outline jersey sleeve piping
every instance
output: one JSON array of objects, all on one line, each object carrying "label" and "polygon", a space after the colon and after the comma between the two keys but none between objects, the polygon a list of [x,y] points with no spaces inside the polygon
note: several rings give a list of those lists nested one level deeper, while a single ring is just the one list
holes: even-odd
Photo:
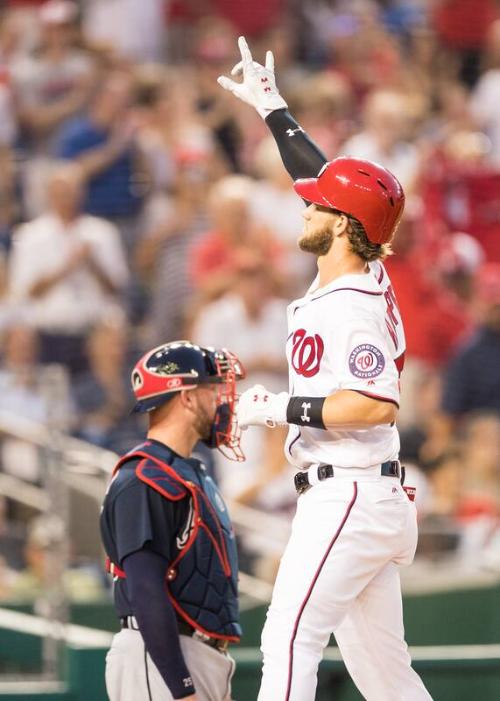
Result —
[{"label": "jersey sleeve piping", "polygon": [[324,293],[315,297],[312,297],[310,301],[315,301],[321,298],[336,292],[347,291],[351,291],[372,296],[382,296],[384,292],[380,291],[372,291],[349,287],[343,287],[341,288],[337,288]]},{"label": "jersey sleeve piping", "polygon": [[[357,389],[353,389],[349,391],[354,391],[360,394],[373,399],[380,401],[391,403],[394,404],[399,410],[399,403],[395,399],[372,393],[362,390]],[[341,389],[349,390],[348,386]]]}]

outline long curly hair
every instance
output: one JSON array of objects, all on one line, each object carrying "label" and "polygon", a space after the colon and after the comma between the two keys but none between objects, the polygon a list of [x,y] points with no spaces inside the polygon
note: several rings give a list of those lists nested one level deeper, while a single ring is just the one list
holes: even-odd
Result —
[{"label": "long curly hair", "polygon": [[378,244],[370,242],[367,236],[363,226],[355,217],[348,216],[349,223],[347,233],[349,242],[351,247],[351,251],[358,255],[364,260],[368,262],[376,260],[383,260],[393,253],[390,243]]}]

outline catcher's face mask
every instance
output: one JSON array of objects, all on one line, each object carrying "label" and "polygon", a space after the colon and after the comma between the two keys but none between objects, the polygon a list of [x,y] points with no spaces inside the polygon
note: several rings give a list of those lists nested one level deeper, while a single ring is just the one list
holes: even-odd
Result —
[{"label": "catcher's face mask", "polygon": [[215,362],[219,384],[216,400],[216,410],[210,436],[203,441],[209,448],[217,448],[226,458],[240,462],[246,459],[241,447],[241,431],[236,421],[235,411],[237,398],[236,389],[236,380],[244,378],[245,372],[240,362],[235,355],[226,350],[216,355]]}]

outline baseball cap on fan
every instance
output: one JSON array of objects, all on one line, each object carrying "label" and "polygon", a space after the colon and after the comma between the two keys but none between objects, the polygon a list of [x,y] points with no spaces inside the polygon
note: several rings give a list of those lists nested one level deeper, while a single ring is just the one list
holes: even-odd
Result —
[{"label": "baseball cap on fan", "polygon": [[439,252],[437,253],[436,262],[438,268],[445,274],[463,273],[469,275],[473,275],[484,262],[485,258],[484,250],[476,238],[464,232],[458,231],[442,238]]},{"label": "baseball cap on fan", "polygon": [[76,4],[70,0],[49,0],[41,6],[39,13],[39,17],[42,23],[46,25],[51,25],[68,24],[74,22],[78,15],[78,8]]}]

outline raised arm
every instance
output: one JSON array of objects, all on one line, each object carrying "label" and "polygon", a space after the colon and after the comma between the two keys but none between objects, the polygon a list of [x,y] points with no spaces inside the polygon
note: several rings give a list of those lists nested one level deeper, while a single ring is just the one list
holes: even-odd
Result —
[{"label": "raised arm", "polygon": [[222,75],[218,79],[219,85],[232,93],[241,100],[254,107],[267,124],[277,144],[285,167],[293,180],[317,176],[327,159],[289,112],[287,104],[280,94],[276,84],[274,69],[274,58],[271,51],[267,52],[264,67],[253,60],[245,38],[240,36],[238,43],[242,59],[232,70],[232,76],[243,78],[241,84]]}]

